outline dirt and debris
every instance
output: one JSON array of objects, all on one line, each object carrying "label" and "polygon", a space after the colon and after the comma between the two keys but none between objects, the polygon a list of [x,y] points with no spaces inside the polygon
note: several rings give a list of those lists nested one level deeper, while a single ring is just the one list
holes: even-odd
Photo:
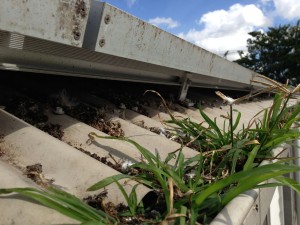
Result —
[{"label": "dirt and debris", "polygon": [[[0,143],[4,142],[4,135],[2,134],[0,134]],[[1,146],[0,149],[0,156],[1,158],[4,154],[4,150],[1,149]]]},{"label": "dirt and debris", "polygon": [[2,134],[0,134],[0,143],[3,142],[4,142],[4,135]]},{"label": "dirt and debris", "polygon": [[118,137],[123,137],[124,135],[124,131],[122,130],[120,122],[116,121],[104,121],[102,120],[100,124],[97,120],[97,122],[91,124],[91,126],[111,136]]},{"label": "dirt and debris", "polygon": [[33,100],[22,97],[16,96],[12,96],[7,100],[6,105],[6,111],[7,111],[13,114],[17,117],[21,119],[30,124],[34,125],[46,123],[48,119],[46,115],[44,114],[44,110],[45,106]]},{"label": "dirt and debris", "polygon": [[[101,157],[95,153],[92,153],[86,150],[81,147],[75,146],[70,143],[67,143],[71,146],[82,152],[96,160],[122,173],[125,173],[129,175],[135,175],[139,174],[140,171],[138,169],[127,167],[125,171],[124,168],[124,163],[128,163],[128,160],[116,160],[110,153],[108,157]],[[114,163],[110,162],[113,161]]]},{"label": "dirt and debris", "polygon": [[132,95],[128,93],[120,92],[122,93],[117,93],[116,90],[106,90],[108,91],[100,92],[99,93],[100,95],[106,97],[104,98],[110,101],[120,109],[129,109],[136,112],[146,116],[148,116],[148,112],[147,111],[143,106],[148,106],[149,104],[150,103],[146,100],[142,98],[143,96],[136,95]]},{"label": "dirt and debris", "polygon": [[0,148],[0,158],[4,155],[4,151]]},{"label": "dirt and debris", "polygon": [[48,123],[48,118],[45,114],[44,111],[49,108],[49,105],[40,103],[31,99],[24,97],[17,96],[15,95],[16,96],[11,96],[7,99],[5,103],[6,105],[6,111],[7,111],[12,114],[30,124],[60,140],[61,140],[64,134],[62,130],[61,131],[61,126],[57,124]]},{"label": "dirt and debris", "polygon": [[164,128],[160,127],[150,127],[149,130],[154,133],[158,134],[165,137],[169,139],[171,139],[173,135],[171,135],[173,134]]},{"label": "dirt and debris", "polygon": [[79,103],[79,104],[73,107],[66,107],[65,110],[66,114],[83,122],[90,126],[111,136],[120,137],[120,136],[124,136],[124,132],[121,127],[121,123],[114,121],[106,121],[105,119],[106,115],[104,111],[104,110],[99,109],[88,105],[87,104]]},{"label": "dirt and debris", "polygon": [[91,157],[102,163],[103,163],[111,167],[114,167],[114,164],[108,160],[108,157],[101,157],[96,154],[97,153],[92,153],[88,151],[83,149],[83,148],[75,146],[70,143],[68,144],[70,145],[78,150]]},{"label": "dirt and debris", "polygon": [[119,137],[124,136],[124,132],[121,128],[121,124],[118,122],[113,122],[106,120],[106,109],[102,108],[98,108],[85,103],[80,102],[77,98],[73,97],[64,87],[58,94],[52,94],[49,100],[50,104],[55,108],[61,108],[64,112],[66,114],[90,126],[111,136]]},{"label": "dirt and debris", "polygon": [[119,216],[123,214],[125,211],[125,213],[129,211],[129,208],[125,205],[121,203],[117,205],[116,205],[111,202],[107,202],[106,199],[107,195],[107,191],[105,190],[100,193],[96,195],[90,196],[87,197],[83,199],[85,203],[96,209],[101,210],[105,212],[111,216],[120,220],[121,221],[117,224],[132,225],[142,224],[146,222],[151,222],[150,218],[154,218],[155,219],[158,213],[152,212],[153,210],[142,215],[137,215],[129,217],[130,216]]},{"label": "dirt and debris", "polygon": [[48,185],[53,183],[55,181],[52,179],[46,179],[42,173],[43,172],[42,165],[39,163],[35,164],[26,166],[26,168],[25,175],[39,185],[44,186],[48,186]]},{"label": "dirt and debris", "polygon": [[43,124],[41,125],[39,124],[35,126],[40,129],[54,137],[60,140],[62,140],[63,134],[64,136],[64,132],[61,129],[61,125],[55,124],[49,123],[51,124]]},{"label": "dirt and debris", "polygon": [[83,199],[87,204],[94,208],[100,210],[98,209],[103,209],[104,207],[103,208],[104,201],[107,197],[107,193],[109,193],[105,190],[103,191],[98,194],[91,196],[89,196]]}]

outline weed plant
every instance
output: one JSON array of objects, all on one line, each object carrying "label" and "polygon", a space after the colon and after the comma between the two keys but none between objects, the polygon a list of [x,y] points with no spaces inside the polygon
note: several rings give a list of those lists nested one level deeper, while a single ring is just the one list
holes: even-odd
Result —
[{"label": "weed plant", "polygon": [[[143,162],[134,164],[130,166],[142,172],[134,176],[123,174],[115,175],[102,180],[87,189],[90,191],[95,191],[103,188],[112,183],[116,183],[123,194],[128,206],[128,210],[121,213],[120,217],[139,217],[161,206],[155,219],[143,224],[173,224],[181,225],[208,224],[225,205],[238,195],[250,189],[287,185],[300,195],[300,185],[283,175],[295,172],[300,170],[298,166],[291,164],[291,159],[283,159],[278,155],[272,155],[272,150],[283,143],[288,143],[293,140],[300,138],[300,134],[295,124],[300,121],[300,104],[295,104],[290,107],[289,102],[300,89],[300,84],[292,92],[285,86],[262,76],[258,76],[261,80],[252,81],[268,87],[256,93],[252,93],[252,97],[267,91],[276,91],[272,106],[259,112],[246,126],[242,126],[241,130],[237,130],[242,115],[238,112],[234,121],[233,117],[234,105],[248,98],[248,96],[237,99],[233,99],[217,91],[217,95],[230,104],[230,112],[221,129],[214,119],[208,117],[200,106],[199,111],[204,120],[202,124],[195,123],[189,119],[177,119],[170,113],[171,119],[168,123],[176,125],[176,129],[186,134],[188,142],[198,146],[199,154],[189,159],[185,159],[183,147],[169,154],[165,159],[161,159],[160,154],[154,154],[134,141],[125,137],[108,137],[99,136],[95,133],[90,133],[89,138],[93,141],[97,138],[116,139],[130,143],[136,147],[143,157]],[[43,191],[32,189],[12,188],[14,189],[1,189],[0,194],[6,194],[16,192],[31,198],[68,216],[84,224],[121,224],[120,218],[113,217],[102,211],[98,211],[86,205],[74,196],[52,188]],[[125,191],[121,182],[125,179],[132,179],[152,189],[159,197],[153,205],[144,206],[137,201],[136,190],[137,184],[128,195]],[[269,164],[258,165],[263,160],[270,160]],[[272,178],[276,181],[269,183],[265,182]]]}]

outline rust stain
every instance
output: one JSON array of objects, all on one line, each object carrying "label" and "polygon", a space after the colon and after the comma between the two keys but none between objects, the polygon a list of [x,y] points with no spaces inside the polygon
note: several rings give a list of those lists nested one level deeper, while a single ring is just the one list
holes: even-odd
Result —
[{"label": "rust stain", "polygon": [[76,15],[77,14],[81,15],[82,18],[85,18],[87,14],[87,10],[85,2],[82,0],[77,0],[75,4]]},{"label": "rust stain", "polygon": [[84,25],[85,18],[87,17],[88,12],[88,8],[85,1],[83,0],[74,0],[72,1],[60,0],[58,6],[56,13],[53,15],[56,17],[57,23],[55,34],[59,35],[62,39],[68,39],[74,46],[78,46],[79,42],[82,37],[82,33],[81,32]]}]

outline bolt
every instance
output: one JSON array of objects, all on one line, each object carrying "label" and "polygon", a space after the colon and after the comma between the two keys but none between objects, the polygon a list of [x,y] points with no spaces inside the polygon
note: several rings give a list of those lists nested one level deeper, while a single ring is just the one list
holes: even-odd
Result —
[{"label": "bolt", "polygon": [[105,39],[100,39],[99,42],[99,46],[102,47],[105,45]]},{"label": "bolt", "polygon": [[110,21],[110,15],[106,15],[104,19],[105,24],[108,24]]},{"label": "bolt", "polygon": [[63,109],[60,107],[56,107],[56,109],[54,111],[55,114],[59,115],[63,115],[65,113]]},{"label": "bolt", "polygon": [[86,10],[83,6],[81,9],[80,7],[80,15],[83,17],[87,16],[86,15]]},{"label": "bolt", "polygon": [[81,35],[81,33],[77,30],[75,30],[73,31],[74,37],[75,40],[79,40]]}]

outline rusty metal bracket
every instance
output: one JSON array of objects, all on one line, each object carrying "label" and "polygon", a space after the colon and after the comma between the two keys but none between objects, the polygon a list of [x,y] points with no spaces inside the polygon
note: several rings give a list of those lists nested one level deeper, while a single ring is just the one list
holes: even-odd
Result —
[{"label": "rusty metal bracket", "polygon": [[192,75],[186,72],[185,73],[182,79],[182,83],[179,95],[179,101],[184,101],[186,98],[188,90],[192,82],[192,80],[191,82]]}]

